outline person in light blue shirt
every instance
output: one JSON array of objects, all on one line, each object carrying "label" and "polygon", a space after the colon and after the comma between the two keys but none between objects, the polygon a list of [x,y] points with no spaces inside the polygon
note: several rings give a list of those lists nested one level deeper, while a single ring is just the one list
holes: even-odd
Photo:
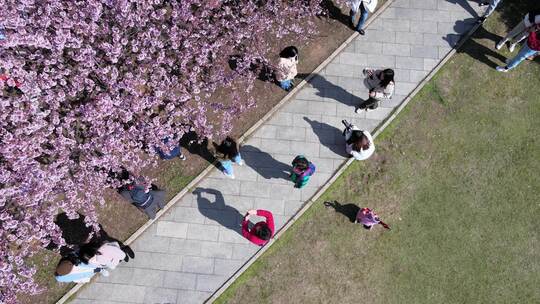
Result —
[{"label": "person in light blue shirt", "polygon": [[83,263],[76,265],[68,259],[62,259],[59,263],[56,269],[55,274],[55,278],[58,282],[67,283],[71,282],[80,283],[84,283],[89,282],[96,273],[101,272],[104,276],[108,276],[108,272],[102,269],[95,266]]}]

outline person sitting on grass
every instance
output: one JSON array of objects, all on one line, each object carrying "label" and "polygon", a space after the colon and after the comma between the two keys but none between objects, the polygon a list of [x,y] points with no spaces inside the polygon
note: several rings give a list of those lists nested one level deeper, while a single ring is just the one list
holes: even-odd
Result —
[{"label": "person sitting on grass", "polygon": [[120,188],[118,191],[122,197],[129,201],[135,206],[142,211],[151,219],[155,219],[158,211],[163,208],[166,204],[166,195],[165,191],[160,190],[154,185],[150,188],[146,188],[145,186],[136,184],[137,183],[131,183]]},{"label": "person sitting on grass", "polygon": [[[254,210],[252,209],[247,212],[243,219],[242,226],[242,235],[247,239],[253,243],[257,245],[262,246],[266,244],[273,237],[274,233],[274,221],[272,213],[268,211],[264,210]],[[265,217],[267,221],[262,221],[257,223],[249,230],[249,216],[254,215]]]},{"label": "person sitting on grass", "polygon": [[316,169],[314,164],[308,161],[306,157],[302,155],[298,155],[292,162],[293,167],[292,172],[290,176],[292,181],[295,183],[294,186],[296,188],[303,188],[308,182],[310,178],[315,172]]},{"label": "person sitting on grass", "polygon": [[358,212],[356,218],[356,223],[358,223],[362,224],[365,229],[371,230],[374,225],[381,224],[384,228],[389,229],[391,228],[385,223],[381,221],[377,214],[370,209],[368,208],[361,208]]},{"label": "person sitting on grass", "polygon": [[219,145],[214,142],[213,145],[216,152],[216,156],[220,161],[221,169],[224,174],[229,177],[233,179],[235,178],[233,168],[233,162],[241,166],[244,164],[239,149],[240,149],[239,145],[235,139],[229,136],[227,136]]},{"label": "person sitting on grass", "polygon": [[278,82],[281,88],[289,92],[294,86],[293,81],[297,74],[298,54],[298,49],[294,46],[288,46],[279,53],[280,57],[275,75]]},{"label": "person sitting on grass", "polygon": [[364,160],[369,158],[373,154],[375,150],[375,146],[371,134],[367,131],[362,131],[357,127],[344,120],[342,122],[346,127],[342,134],[345,136],[345,144],[346,152],[357,160]]}]

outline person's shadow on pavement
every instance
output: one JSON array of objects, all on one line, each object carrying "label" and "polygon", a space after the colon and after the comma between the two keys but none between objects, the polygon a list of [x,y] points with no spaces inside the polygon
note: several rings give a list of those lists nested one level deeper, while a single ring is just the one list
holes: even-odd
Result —
[{"label": "person's shadow on pavement", "polygon": [[269,154],[265,152],[254,146],[248,145],[243,145],[242,150],[247,152],[242,152],[242,156],[247,166],[251,167],[255,171],[265,179],[289,179],[289,174],[292,169],[292,167],[275,159]]},{"label": "person's shadow on pavement", "polygon": [[[451,3],[458,4],[464,8],[470,15],[477,18],[478,17],[480,17],[478,13],[476,11],[467,0],[446,0],[446,1]],[[475,2],[477,2],[477,6],[480,2],[485,2],[481,0],[479,0]]]},{"label": "person's shadow on pavement", "polygon": [[[223,195],[220,191],[213,189],[197,187],[192,193],[196,196],[198,209],[201,214],[225,227],[241,234],[241,224],[244,216],[236,209],[225,204]],[[208,197],[210,195],[214,196],[214,200],[212,202]]]},{"label": "person's shadow on pavement", "polygon": [[[333,99],[346,105],[357,106],[364,103],[363,99],[349,92],[341,87],[334,84],[330,82],[323,76],[319,74],[315,74],[309,81],[309,82],[314,88],[318,90],[317,96],[329,98]],[[299,77],[305,77],[304,75],[299,74]],[[361,83],[359,80],[359,88],[361,88]]]},{"label": "person's shadow on pavement", "polygon": [[336,201],[330,202],[331,201],[328,201],[324,202],[325,207],[335,209],[335,212],[340,213],[347,217],[348,218],[350,222],[354,223],[356,221],[356,217],[360,209],[361,208],[354,204],[347,204],[343,205]]},{"label": "person's shadow on pavement", "polygon": [[345,142],[342,130],[328,124],[312,120],[308,117],[304,117],[304,120],[309,123],[315,133],[319,139],[320,144],[324,145],[328,148],[334,153],[341,156],[347,157],[348,155],[345,150]]},{"label": "person's shadow on pavement", "polygon": [[[498,64],[489,58],[500,60],[503,64],[507,58],[493,50],[495,46],[495,44],[502,37],[487,31],[482,24],[461,48],[457,49],[457,53],[465,53],[477,60],[493,68],[495,68]],[[462,36],[459,34],[448,34],[444,39],[453,47],[457,44]],[[462,20],[457,21],[454,29],[459,32],[469,24],[471,19]],[[493,41],[493,49],[485,46],[477,42],[478,39],[487,39]]]}]

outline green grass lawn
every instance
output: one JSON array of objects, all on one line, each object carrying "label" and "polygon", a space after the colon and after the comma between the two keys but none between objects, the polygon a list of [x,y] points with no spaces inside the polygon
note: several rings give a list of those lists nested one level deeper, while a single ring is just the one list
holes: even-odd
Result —
[{"label": "green grass lawn", "polygon": [[[493,49],[494,42],[476,34],[421,91],[383,134],[376,139],[377,153],[367,162],[355,162],[317,202],[251,267],[220,297],[216,303],[430,303],[540,303],[540,126],[540,65],[536,62],[526,62],[508,74],[499,73],[476,58],[482,57],[480,45]],[[326,200],[336,200],[342,203],[374,208],[393,229],[387,232],[380,226],[370,231],[349,222],[345,216],[321,204]],[[507,29],[497,15],[486,23],[486,31],[502,35]]]}]

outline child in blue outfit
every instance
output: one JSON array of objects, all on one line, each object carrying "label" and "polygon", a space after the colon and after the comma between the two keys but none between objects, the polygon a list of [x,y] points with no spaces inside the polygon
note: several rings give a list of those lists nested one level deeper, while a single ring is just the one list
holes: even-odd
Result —
[{"label": "child in blue outfit", "polygon": [[233,163],[240,165],[244,164],[239,151],[239,146],[237,142],[234,138],[228,136],[218,145],[213,143],[217,156],[220,160],[220,168],[223,173],[227,176],[234,179],[235,178],[234,173],[233,167]]},{"label": "child in blue outfit", "polygon": [[308,182],[310,178],[315,172],[316,168],[314,164],[308,161],[306,157],[302,155],[297,155],[292,163],[293,168],[292,172],[290,176],[292,181],[295,183],[294,188],[301,188],[305,186]]}]

